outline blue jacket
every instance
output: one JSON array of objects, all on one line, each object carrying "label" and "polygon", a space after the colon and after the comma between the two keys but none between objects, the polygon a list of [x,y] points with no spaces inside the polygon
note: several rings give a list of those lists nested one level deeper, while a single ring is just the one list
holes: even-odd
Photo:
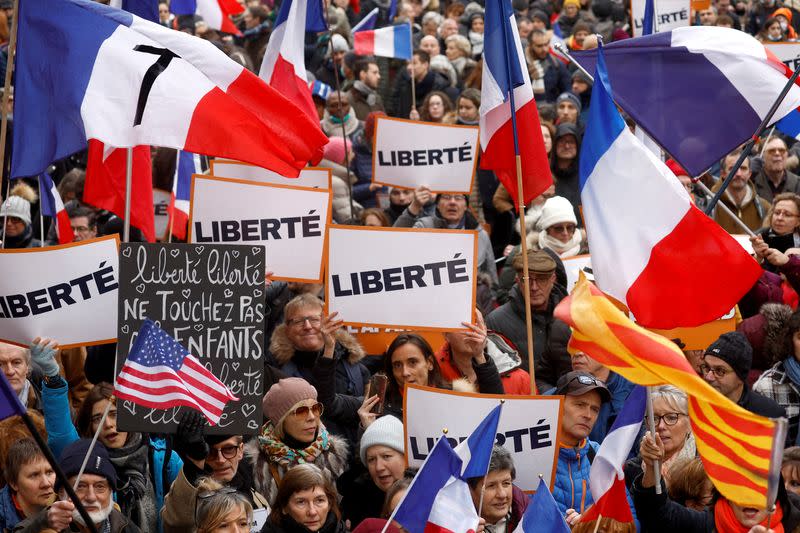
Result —
[{"label": "blue jacket", "polygon": [[12,499],[9,486],[7,484],[0,492],[0,531],[11,531],[23,518],[18,513]]},{"label": "blue jacket", "polygon": [[[76,429],[71,420],[68,393],[68,386],[65,382],[63,387],[50,387],[46,385],[42,387],[42,403],[45,420],[45,425],[48,435],[48,445],[56,457],[60,457],[61,453],[66,447],[80,438]],[[160,511],[163,507],[165,493],[162,475],[166,453],[166,441],[162,438],[149,437],[149,444],[152,449],[152,458],[151,473],[155,496],[156,509]],[[176,479],[181,470],[183,463],[177,453],[171,452],[167,467],[168,482],[167,487]],[[161,527],[160,512],[158,516],[159,530]]]}]

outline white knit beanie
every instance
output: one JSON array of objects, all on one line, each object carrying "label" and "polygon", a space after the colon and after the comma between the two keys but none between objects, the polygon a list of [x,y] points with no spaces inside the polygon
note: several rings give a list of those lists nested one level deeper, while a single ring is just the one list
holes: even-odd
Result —
[{"label": "white knit beanie", "polygon": [[395,450],[402,454],[404,453],[404,431],[402,422],[398,418],[388,415],[379,418],[368,427],[363,434],[360,443],[360,458],[366,466],[366,453],[369,448],[376,445],[381,445],[386,446]]},{"label": "white knit beanie", "polygon": [[0,208],[0,216],[16,217],[24,221],[27,225],[31,225],[31,214],[30,203],[24,198],[17,196],[10,196],[2,205]]},{"label": "white knit beanie", "polygon": [[543,230],[555,224],[569,222],[577,225],[577,222],[572,205],[565,197],[555,196],[546,200],[540,217],[538,221],[538,227]]}]

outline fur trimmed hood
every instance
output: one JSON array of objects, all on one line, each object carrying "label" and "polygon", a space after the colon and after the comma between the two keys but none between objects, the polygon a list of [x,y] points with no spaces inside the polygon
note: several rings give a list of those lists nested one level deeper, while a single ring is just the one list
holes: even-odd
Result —
[{"label": "fur trimmed hood", "polygon": [[[296,350],[292,343],[288,338],[286,328],[286,324],[281,324],[275,328],[271,338],[269,349],[278,365],[282,366],[289,362],[294,355]],[[335,356],[342,357],[346,352],[347,361],[352,364],[359,362],[366,355],[364,350],[355,337],[343,329],[336,331],[336,341]]]},{"label": "fur trimmed hood", "polygon": [[793,312],[790,306],[778,303],[766,303],[760,308],[759,313],[744,320],[737,326],[737,330],[745,334],[753,349],[753,368],[763,370],[769,368],[777,362],[783,360],[787,354],[782,353],[782,331],[784,326]]}]

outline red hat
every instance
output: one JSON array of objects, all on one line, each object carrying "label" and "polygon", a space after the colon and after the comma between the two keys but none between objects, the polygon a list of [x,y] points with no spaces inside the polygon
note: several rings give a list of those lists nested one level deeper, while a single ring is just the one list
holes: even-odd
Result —
[{"label": "red hat", "polygon": [[665,163],[668,168],[677,176],[683,175],[691,177],[691,176],[678,162],[671,158]]}]

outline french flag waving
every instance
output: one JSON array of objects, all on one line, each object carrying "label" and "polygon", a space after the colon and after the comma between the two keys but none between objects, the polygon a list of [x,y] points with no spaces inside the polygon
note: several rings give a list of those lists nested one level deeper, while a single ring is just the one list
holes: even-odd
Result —
[{"label": "french flag waving", "polygon": [[70,221],[59,193],[49,174],[43,173],[39,177],[39,186],[41,203],[40,208],[43,215],[53,218],[56,225],[58,240],[59,244],[66,244],[74,241],[74,235]]},{"label": "french flag waving", "polygon": [[355,53],[359,55],[371,55],[401,59],[410,60],[412,56],[411,35],[411,23],[403,23],[374,30],[354,31],[353,36]]},{"label": "french flag waving", "polygon": [[236,35],[241,34],[229,17],[244,12],[244,7],[235,0],[172,0],[170,3],[170,11],[176,15],[191,15],[196,14],[202,17],[207,24],[209,28]]},{"label": "french flag waving", "polygon": [[465,479],[485,476],[488,469],[493,447],[495,442],[503,404],[501,403],[490,412],[468,438],[457,445],[454,450],[462,461],[463,466],[461,476]]},{"label": "french flag waving", "polygon": [[173,183],[169,212],[171,217],[170,226],[173,236],[184,241],[187,235],[187,225],[189,218],[192,174],[202,174],[208,168],[204,156],[183,151],[178,151],[176,167]]},{"label": "french flag waving", "polygon": [[89,0],[25,0],[19,8],[19,44],[16,62],[14,151],[11,176],[38,176],[49,164],[86,148],[88,139],[96,139],[110,146],[122,148],[143,145],[156,145],[245,161],[287,176],[296,176],[308,162],[318,162],[327,139],[321,132],[317,120],[312,121],[292,101],[242,67],[209,42]]}]

